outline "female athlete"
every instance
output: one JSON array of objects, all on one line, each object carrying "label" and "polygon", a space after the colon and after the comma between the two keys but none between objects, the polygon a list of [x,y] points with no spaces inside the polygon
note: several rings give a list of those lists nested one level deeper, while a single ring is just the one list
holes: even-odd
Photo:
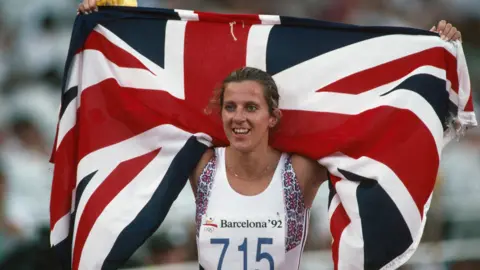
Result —
[{"label": "female athlete", "polygon": [[[307,234],[309,218],[309,211],[319,187],[327,178],[327,170],[315,161],[296,154],[281,153],[269,145],[269,136],[282,117],[278,107],[280,98],[276,84],[270,75],[256,68],[245,67],[232,72],[223,82],[215,100],[219,106],[224,130],[230,146],[207,150],[189,179],[196,198],[196,215],[198,258],[201,269],[278,269],[285,270],[298,269]],[[456,28],[442,20],[430,30],[439,32],[443,40],[456,40],[461,38],[461,34]],[[79,7],[79,12],[87,14],[96,10],[95,0],[85,0]]]}]

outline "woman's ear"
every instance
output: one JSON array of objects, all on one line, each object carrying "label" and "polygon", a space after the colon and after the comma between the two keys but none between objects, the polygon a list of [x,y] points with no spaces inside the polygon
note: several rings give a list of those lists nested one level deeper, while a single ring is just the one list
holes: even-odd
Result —
[{"label": "woman's ear", "polygon": [[269,127],[272,128],[276,126],[279,122],[282,116],[282,113],[280,109],[277,108],[273,110],[273,117],[270,118],[270,120]]},{"label": "woman's ear", "polygon": [[269,128],[271,128],[275,127],[277,120],[275,117],[271,117],[269,121]]}]

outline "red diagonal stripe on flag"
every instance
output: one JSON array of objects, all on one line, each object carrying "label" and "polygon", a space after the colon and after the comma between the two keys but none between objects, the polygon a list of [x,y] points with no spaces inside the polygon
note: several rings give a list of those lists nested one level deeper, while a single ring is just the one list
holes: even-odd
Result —
[{"label": "red diagonal stripe on flag", "polygon": [[422,66],[432,66],[446,70],[448,79],[452,84],[452,88],[457,94],[459,85],[458,81],[458,77],[456,69],[456,58],[445,49],[440,47],[436,47],[419,52],[361,71],[334,82],[316,91],[319,92],[332,92],[352,94],[358,94],[375,88],[394,81],[400,79],[414,70]]},{"label": "red diagonal stripe on flag", "polygon": [[100,215],[108,204],[115,198],[117,194],[135,178],[159,153],[160,149],[158,149],[149,153],[121,163],[99,186],[92,195],[85,206],[83,213],[80,218],[79,222],[74,246],[72,266],[74,270],[78,270],[83,248],[93,226]]},{"label": "red diagonal stripe on flag", "polygon": [[84,45],[79,52],[86,50],[96,50],[104,54],[106,58],[120,67],[124,67],[142,69],[148,70],[148,68],[136,58],[128,52],[111,42],[101,34],[93,30],[85,42]]},{"label": "red diagonal stripe on flag", "polygon": [[197,109],[192,108],[183,100],[174,97],[167,92],[156,90],[140,90],[132,88],[121,87],[114,79],[109,79],[92,86],[82,92],[80,112],[78,118],[81,125],[79,145],[79,161],[90,153],[99,149],[125,140],[162,124],[170,124],[191,133],[204,131],[206,126],[211,126],[210,117],[220,117],[216,115],[209,116],[199,114]]},{"label": "red diagonal stripe on flag", "polygon": [[[81,105],[79,109],[77,124],[81,125],[79,139],[79,161],[90,153],[102,148],[121,142],[167,122],[167,120],[161,113],[160,107],[175,99],[163,91],[151,91],[120,87],[115,79],[108,79],[100,83],[92,86],[82,92],[81,97]],[[147,102],[156,101],[165,97],[165,102],[159,102],[154,108]],[[137,120],[142,118],[142,122]]]}]

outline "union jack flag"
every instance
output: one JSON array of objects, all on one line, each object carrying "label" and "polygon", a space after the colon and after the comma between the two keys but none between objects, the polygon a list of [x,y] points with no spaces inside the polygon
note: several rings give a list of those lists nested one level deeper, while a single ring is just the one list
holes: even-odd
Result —
[{"label": "union jack flag", "polygon": [[159,227],[202,154],[208,147],[228,144],[218,115],[204,113],[214,88],[233,70],[243,66],[257,67],[270,73],[279,86],[283,118],[270,143],[281,151],[298,153],[316,160],[331,172],[329,210],[332,238],[332,257],[336,269],[393,269],[406,262],[416,248],[422,234],[439,164],[441,150],[447,141],[447,118],[456,117],[464,127],[476,125],[465,58],[460,43],[443,42],[435,33],[409,28],[365,27],[270,15],[233,15],[145,8],[109,7],[87,16],[79,16],[75,22],[64,77],[61,108],[52,160],[55,164],[51,201],[51,243],[68,269],[115,269],[121,266],[148,237]]}]

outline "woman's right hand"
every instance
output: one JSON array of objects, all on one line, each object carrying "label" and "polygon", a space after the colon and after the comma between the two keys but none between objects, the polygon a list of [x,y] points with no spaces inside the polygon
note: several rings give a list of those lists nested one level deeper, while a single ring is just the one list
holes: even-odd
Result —
[{"label": "woman's right hand", "polygon": [[79,6],[77,12],[77,13],[88,14],[89,14],[95,11],[99,11],[98,10],[96,3],[96,0],[83,0],[83,1]]}]

